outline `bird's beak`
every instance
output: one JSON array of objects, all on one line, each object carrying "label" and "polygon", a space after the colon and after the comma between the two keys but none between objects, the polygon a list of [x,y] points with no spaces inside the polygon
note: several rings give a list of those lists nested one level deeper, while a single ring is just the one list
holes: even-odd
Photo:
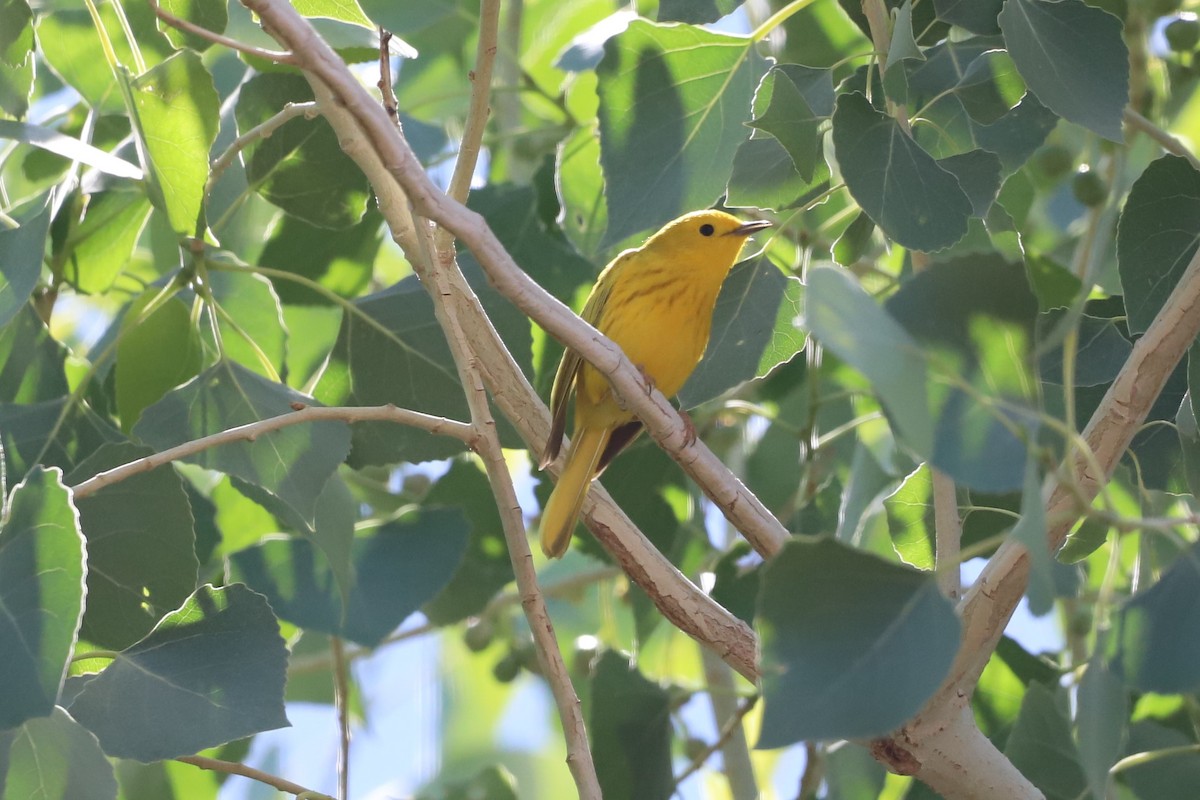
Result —
[{"label": "bird's beak", "polygon": [[726,235],[745,237],[771,226],[772,222],[764,220],[752,220],[744,223],[727,233]]}]

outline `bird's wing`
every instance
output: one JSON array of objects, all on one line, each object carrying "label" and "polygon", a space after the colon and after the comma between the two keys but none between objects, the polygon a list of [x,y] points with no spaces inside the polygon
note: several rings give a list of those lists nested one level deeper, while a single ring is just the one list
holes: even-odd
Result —
[{"label": "bird's wing", "polygon": [[[584,361],[580,355],[568,347],[562,356],[552,386],[550,405],[552,424],[540,464],[540,468],[544,468],[558,457],[565,431],[568,401]],[[612,261],[601,274],[586,301],[580,316],[594,326],[598,325],[613,287],[615,277],[621,265],[627,262],[633,251],[626,251]]]}]

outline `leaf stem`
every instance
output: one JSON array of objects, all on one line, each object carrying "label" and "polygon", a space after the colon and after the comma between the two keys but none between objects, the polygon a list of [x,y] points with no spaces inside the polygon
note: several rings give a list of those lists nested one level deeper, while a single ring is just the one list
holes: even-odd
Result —
[{"label": "leaf stem", "polygon": [[816,0],[794,0],[773,14],[756,28],[748,37],[755,42],[760,42],[774,30],[795,14],[812,4]]}]

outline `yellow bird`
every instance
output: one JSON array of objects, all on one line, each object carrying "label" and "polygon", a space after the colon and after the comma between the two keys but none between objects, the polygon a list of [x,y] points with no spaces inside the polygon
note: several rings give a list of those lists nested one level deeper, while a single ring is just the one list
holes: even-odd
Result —
[{"label": "yellow bird", "polygon": [[[623,251],[602,271],[580,315],[622,348],[626,355],[664,395],[671,397],[681,389],[704,353],[709,338],[713,311],[722,283],[737,259],[747,236],[771,225],[765,221],[743,222],[727,213],[710,210],[689,213],[667,224],[639,248]],[[541,546],[547,557],[556,558],[564,555],[592,480],[640,433],[641,424],[618,400],[606,377],[569,348],[560,361],[551,392],[552,427],[541,464],[542,469],[559,455],[566,424],[568,397],[574,389],[575,401],[574,431],[566,464],[541,518]]]}]

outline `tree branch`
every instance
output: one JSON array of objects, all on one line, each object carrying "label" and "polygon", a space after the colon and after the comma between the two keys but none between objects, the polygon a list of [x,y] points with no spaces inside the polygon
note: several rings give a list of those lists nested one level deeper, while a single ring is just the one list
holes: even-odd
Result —
[{"label": "tree branch", "polygon": [[372,407],[331,407],[299,405],[294,412],[250,423],[203,437],[99,473],[72,488],[76,499],[88,496],[105,487],[217,446],[238,441],[253,441],[261,435],[294,425],[333,420],[350,423],[368,421],[387,421],[419,428],[434,434],[451,436],[462,441],[469,447],[474,447],[478,436],[470,426],[463,423],[389,405]]},{"label": "tree branch", "polygon": [[384,110],[374,102],[330,48],[300,16],[279,0],[242,0],[264,20],[269,32],[292,48],[307,72],[328,86],[338,107],[346,108],[386,170],[394,177],[418,213],[451,231],[473,251],[494,286],[519,309],[606,374],[625,404],[642,420],[649,434],[676,460],[760,554],[773,555],[789,537],[789,533],[702,442],[688,443],[687,429],[678,414],[658,390],[648,392],[644,377],[617,346],[581,319],[532,280],[520,269],[479,215],[441,193],[426,174],[405,141],[395,135],[395,128]]},{"label": "tree branch", "polygon": [[206,197],[211,194],[213,188],[224,172],[232,163],[239,153],[256,140],[268,138],[280,127],[295,117],[303,115],[311,119],[318,114],[315,102],[304,102],[300,103],[286,103],[280,111],[267,120],[238,137],[230,145],[211,165],[209,178],[206,182],[204,193]]},{"label": "tree branch", "polygon": [[311,790],[287,780],[240,763],[199,756],[181,756],[174,760],[189,764],[205,770],[246,777],[298,797],[302,795],[309,800],[334,800],[330,796]]},{"label": "tree branch", "polygon": [[[583,519],[629,577],[648,594],[662,614],[680,630],[713,650],[750,681],[757,680],[757,640],[749,626],[702,592],[651,544],[597,483],[590,492]],[[449,268],[443,276],[449,287],[448,303],[454,306],[476,356],[475,363],[495,401],[531,449],[540,450],[549,429],[549,412],[510,355],[460,272]],[[366,174],[375,191],[380,209],[400,246],[415,259],[419,258],[418,229],[412,218],[407,195],[383,163],[373,141],[366,137],[358,117],[352,115],[349,105],[370,105],[390,127],[388,149],[410,152],[385,113],[365,92],[348,100],[333,94],[322,80],[312,80],[314,91],[325,117],[337,133],[341,146]],[[322,66],[323,72],[345,79],[347,93],[361,89],[339,59],[321,43],[305,22],[285,6],[277,10],[267,2],[252,6],[260,15],[267,14],[290,45]],[[572,324],[593,330],[551,297]],[[681,421],[669,404],[663,417],[673,424]],[[482,219],[465,209],[461,210],[479,223],[495,242]],[[786,537],[786,532],[771,516],[771,523]],[[642,389],[637,398],[645,402],[646,396]],[[633,370],[634,380],[641,382],[640,374]],[[512,262],[497,241],[496,247]]]}]

